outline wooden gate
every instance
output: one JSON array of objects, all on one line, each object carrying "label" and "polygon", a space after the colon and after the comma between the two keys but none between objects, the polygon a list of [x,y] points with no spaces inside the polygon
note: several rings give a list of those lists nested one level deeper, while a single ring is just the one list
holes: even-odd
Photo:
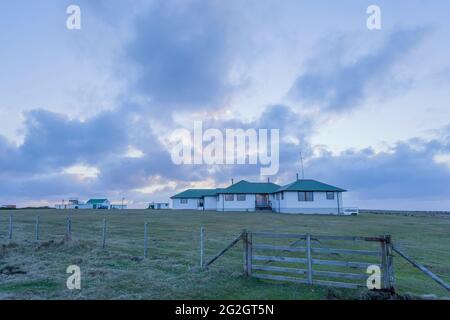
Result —
[{"label": "wooden gate", "polygon": [[390,236],[368,237],[363,237],[297,234],[285,234],[244,231],[242,235],[244,246],[244,270],[246,275],[263,279],[285,281],[298,283],[350,288],[366,287],[368,278],[373,270],[368,274],[368,267],[374,268],[379,267],[380,275],[381,289],[394,291],[394,278],[392,252],[392,245]]}]

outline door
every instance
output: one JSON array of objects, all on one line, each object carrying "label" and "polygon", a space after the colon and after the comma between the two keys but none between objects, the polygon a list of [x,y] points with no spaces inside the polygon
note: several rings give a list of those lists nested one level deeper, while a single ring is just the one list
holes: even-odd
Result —
[{"label": "door", "polygon": [[266,194],[256,194],[256,206],[259,207],[267,207],[268,205],[268,195]]}]

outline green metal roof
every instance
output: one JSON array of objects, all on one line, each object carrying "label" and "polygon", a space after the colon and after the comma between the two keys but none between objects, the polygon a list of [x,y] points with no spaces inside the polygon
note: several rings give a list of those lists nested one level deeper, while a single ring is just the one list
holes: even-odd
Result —
[{"label": "green metal roof", "polygon": [[[339,192],[345,192],[346,190],[311,179],[301,179],[303,180],[298,180],[290,184],[283,186],[278,185],[274,183],[268,183],[250,182],[243,180],[226,188],[206,189],[188,189],[171,197],[171,199],[192,198],[200,199],[206,196],[215,196],[220,193],[221,194],[260,194],[273,193],[285,191],[319,191],[324,192],[328,191]],[[101,202],[107,199],[92,199],[87,202],[94,200],[102,200]]]},{"label": "green metal roof", "polygon": [[108,200],[106,199],[89,199],[87,202],[87,204],[100,204],[105,202],[106,201]]},{"label": "green metal roof", "polygon": [[333,192],[331,191],[338,192],[343,192],[348,191],[334,186],[333,186],[314,180],[310,179],[302,179],[294,182],[290,184],[280,187],[276,192],[287,191],[320,191],[324,192],[328,191]]},{"label": "green metal roof", "polygon": [[216,189],[188,189],[171,197],[171,199],[190,198],[202,198],[206,196],[215,196],[216,194]]},{"label": "green metal roof", "polygon": [[226,194],[257,194],[272,193],[276,191],[280,186],[276,184],[272,183],[256,183],[250,182],[243,180],[239,181],[239,182],[217,192],[219,193]]}]

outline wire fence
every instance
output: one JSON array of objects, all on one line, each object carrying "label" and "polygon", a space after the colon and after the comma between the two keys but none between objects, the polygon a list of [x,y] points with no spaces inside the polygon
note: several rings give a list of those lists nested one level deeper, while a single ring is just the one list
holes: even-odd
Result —
[{"label": "wire fence", "polygon": [[[221,232],[213,228],[209,229],[203,226],[194,228],[180,228],[173,224],[166,224],[160,221],[154,221],[149,217],[145,217],[136,221],[123,221],[127,216],[87,215],[79,216],[75,214],[54,216],[26,215],[2,214],[0,218],[0,244],[12,243],[41,245],[49,242],[68,241],[77,241],[86,244],[88,249],[94,248],[122,254],[126,254],[144,259],[172,259],[174,263],[204,269],[205,261],[214,256],[224,245],[235,237],[237,233]],[[242,265],[242,250],[236,249],[230,252],[228,260],[217,263],[227,268],[233,263],[237,271]],[[450,278],[449,267],[439,267],[439,261],[429,261],[428,265],[435,274],[449,282]],[[414,243],[402,242],[398,247],[405,248],[415,258],[421,258],[421,249],[414,245]],[[396,269],[409,268],[408,264],[400,259],[395,260]],[[427,247],[427,251],[443,257],[443,252],[433,247]],[[366,249],[357,243],[352,243],[352,249]],[[314,243],[318,247],[330,245],[325,241]],[[300,239],[298,243],[288,243],[296,246],[304,244]],[[436,265],[433,269],[430,265]],[[424,277],[419,276],[418,280]]]},{"label": "wire fence", "polygon": [[[50,243],[73,242],[84,244],[86,249],[96,249],[128,255],[145,259],[173,259],[176,264],[184,264],[202,269],[206,258],[215,254],[231,235],[216,232],[212,230],[209,234],[205,227],[195,228],[175,228],[170,225],[163,225],[157,222],[153,222],[151,218],[123,223],[115,217],[102,217],[97,215],[89,217],[73,215],[53,217],[49,219],[38,215],[20,216],[10,215],[0,215],[0,244],[5,245],[11,243],[44,247]],[[237,263],[241,258],[239,252],[235,252],[233,257]]]}]

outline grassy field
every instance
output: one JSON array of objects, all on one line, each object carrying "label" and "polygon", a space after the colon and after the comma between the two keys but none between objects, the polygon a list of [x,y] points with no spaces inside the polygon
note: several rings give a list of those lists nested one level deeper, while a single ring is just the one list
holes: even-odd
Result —
[{"label": "grassy field", "polygon": [[[359,216],[286,215],[267,213],[231,213],[135,210],[115,211],[96,211],[16,210],[12,211],[0,211],[0,299],[324,299],[336,296],[343,298],[356,299],[365,295],[364,290],[341,289],[266,281],[243,276],[242,257],[242,244],[235,247],[204,272],[199,269],[199,230],[202,225],[206,231],[205,254],[207,259],[212,257],[243,230],[341,235],[375,236],[388,234],[410,255],[450,282],[450,215],[425,216],[384,215],[365,213]],[[447,292],[396,255],[394,261],[398,292],[403,294],[410,293],[416,295],[433,294],[440,298],[450,297]],[[82,289],[71,291],[66,288],[66,268],[72,264],[80,265],[82,275]],[[144,222],[149,222],[149,259],[143,259],[143,236]],[[105,250],[101,250],[101,220],[107,217],[107,246]],[[67,215],[72,217],[72,241],[67,241],[64,236]],[[34,225],[36,215],[40,216],[41,241],[36,241]],[[13,215],[13,241],[8,240],[8,218]]]}]

